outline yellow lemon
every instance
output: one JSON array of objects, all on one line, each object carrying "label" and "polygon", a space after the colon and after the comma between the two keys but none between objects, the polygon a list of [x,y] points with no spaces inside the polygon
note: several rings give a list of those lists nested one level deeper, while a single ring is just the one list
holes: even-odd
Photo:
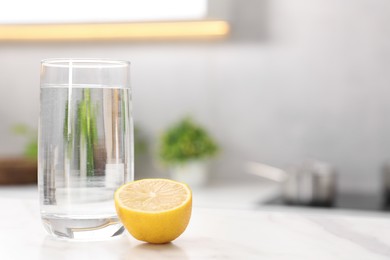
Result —
[{"label": "yellow lemon", "polygon": [[117,213],[121,221],[130,234],[139,240],[151,243],[166,243],[175,239],[183,233],[187,226],[191,217],[192,203],[192,194],[190,189],[186,184],[166,179],[144,179],[125,184],[115,191],[115,204]]}]

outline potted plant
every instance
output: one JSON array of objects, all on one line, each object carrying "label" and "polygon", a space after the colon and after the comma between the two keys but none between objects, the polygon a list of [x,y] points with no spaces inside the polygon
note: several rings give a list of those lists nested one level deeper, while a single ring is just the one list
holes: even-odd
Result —
[{"label": "potted plant", "polygon": [[35,130],[23,124],[19,124],[12,127],[12,132],[16,135],[22,136],[27,139],[27,142],[24,151],[23,156],[12,157],[4,158],[0,158],[0,184],[5,185],[23,184],[36,183],[37,179],[37,134]]},{"label": "potted plant", "polygon": [[166,130],[161,137],[159,148],[159,157],[162,162],[169,167],[172,179],[184,182],[192,186],[202,186],[207,182],[208,172],[208,160],[218,152],[218,147],[215,141],[210,136],[206,130],[187,117],[178,122]]}]

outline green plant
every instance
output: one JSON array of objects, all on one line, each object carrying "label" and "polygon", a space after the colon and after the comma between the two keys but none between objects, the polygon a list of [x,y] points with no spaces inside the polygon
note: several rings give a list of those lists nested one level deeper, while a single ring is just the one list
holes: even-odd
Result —
[{"label": "green plant", "polygon": [[180,121],[171,127],[161,136],[159,148],[159,156],[162,162],[169,165],[184,163],[191,160],[196,160],[205,159],[214,156],[218,150],[218,146],[209,135],[205,129],[195,123],[189,118],[185,118]]},{"label": "green plant", "polygon": [[134,126],[134,150],[135,156],[138,156],[147,152],[148,148],[148,146],[146,138],[143,133],[143,132],[139,127],[135,126]]},{"label": "green plant", "polygon": [[25,157],[36,160],[37,159],[38,149],[37,134],[36,130],[35,130],[24,124],[17,124],[12,127],[12,132],[16,135],[23,136],[27,138],[27,142],[25,146],[24,151],[23,153]]},{"label": "green plant", "polygon": [[82,147],[86,150],[86,161],[87,159],[86,168],[87,176],[95,176],[95,168],[94,147],[97,141],[96,111],[96,109],[93,105],[91,101],[90,92],[90,88],[83,89],[83,98],[78,107],[79,123],[81,134],[81,143]]}]

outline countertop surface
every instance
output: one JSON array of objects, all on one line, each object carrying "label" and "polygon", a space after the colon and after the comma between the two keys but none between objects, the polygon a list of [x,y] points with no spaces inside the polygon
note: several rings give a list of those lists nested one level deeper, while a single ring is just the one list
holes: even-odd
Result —
[{"label": "countertop surface", "polygon": [[[194,191],[194,206],[191,221],[183,235],[171,243],[162,245],[153,245],[140,242],[126,234],[120,237],[106,241],[92,242],[69,242],[54,239],[47,235],[40,221],[36,187],[8,188],[0,187],[0,205],[2,209],[0,216],[0,259],[104,259],[274,259],[390,259],[390,214],[360,214],[354,211],[344,212],[321,210],[286,210],[282,207],[273,208],[250,206],[260,198],[246,195],[254,201],[234,201],[232,197],[237,197],[232,190],[240,193],[244,190],[259,194],[257,189],[251,190],[250,185],[246,187],[224,187]],[[264,197],[269,196],[269,191],[265,191]]]}]

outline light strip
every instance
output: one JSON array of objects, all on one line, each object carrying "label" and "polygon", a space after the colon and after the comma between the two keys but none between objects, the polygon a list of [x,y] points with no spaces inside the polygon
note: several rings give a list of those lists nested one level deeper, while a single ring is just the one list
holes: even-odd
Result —
[{"label": "light strip", "polygon": [[125,40],[182,39],[211,38],[216,38],[226,36],[229,32],[229,24],[225,21],[189,21],[185,22],[126,23],[100,24],[84,24],[30,25],[0,25],[0,41],[77,41],[100,40]]}]

